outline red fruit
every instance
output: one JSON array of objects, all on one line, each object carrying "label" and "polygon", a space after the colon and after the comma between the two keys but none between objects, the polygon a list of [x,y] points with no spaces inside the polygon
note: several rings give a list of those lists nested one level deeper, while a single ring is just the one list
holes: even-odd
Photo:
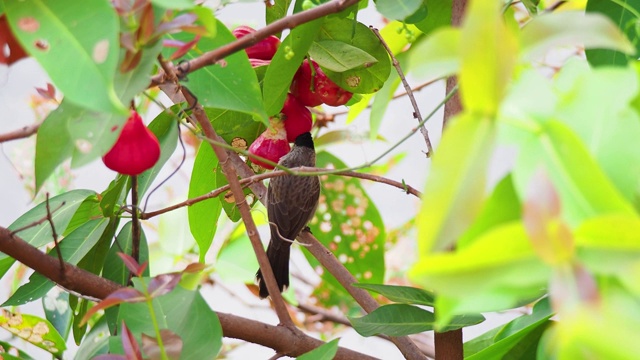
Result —
[{"label": "red fruit", "polygon": [[131,115],[125,124],[114,146],[104,155],[102,159],[105,165],[110,169],[125,175],[138,175],[155,165],[160,156],[160,146],[157,138],[144,124],[141,118],[137,112],[132,111]]},{"label": "red fruit", "polygon": [[[0,64],[10,65],[19,60],[23,58],[28,56],[22,47],[13,35],[10,29],[5,14],[0,17]],[[7,49],[8,51],[4,50]]]},{"label": "red fruit", "polygon": [[304,105],[313,107],[322,104],[333,106],[338,106],[346,104],[351,98],[353,94],[350,92],[341,88],[330,79],[326,75],[315,61],[311,60],[315,71],[315,76],[314,76],[308,60],[304,60],[302,64],[295,75],[290,88],[291,93],[299,99]]},{"label": "red fruit", "polygon": [[251,154],[267,159],[276,163],[285,155],[290,151],[290,146],[286,138],[287,136],[282,122],[276,119],[270,119],[271,127],[264,131],[251,145],[248,150],[249,154],[249,157],[253,163],[267,169],[273,169],[274,166],[263,162],[256,158],[251,156]]},{"label": "red fruit", "polygon": [[287,140],[290,142],[294,142],[297,137],[303,133],[310,132],[312,127],[312,117],[311,113],[297,98],[290,94],[287,95],[280,117],[284,121],[284,125],[286,132]]},{"label": "red fruit", "polygon": [[[280,40],[276,37],[272,35],[245,49],[247,54],[250,59],[254,59],[271,60],[275,54],[280,44]],[[248,26],[241,25],[234,29],[231,33],[238,39],[255,32],[256,30]]]}]

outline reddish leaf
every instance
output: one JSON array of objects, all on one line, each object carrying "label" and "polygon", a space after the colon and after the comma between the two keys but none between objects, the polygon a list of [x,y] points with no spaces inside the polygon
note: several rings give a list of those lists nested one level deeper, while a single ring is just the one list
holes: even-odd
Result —
[{"label": "reddish leaf", "polygon": [[[200,39],[200,35],[196,35],[194,39],[193,40],[186,43],[182,43],[181,45],[175,47],[179,47],[178,48],[169,58],[170,60],[174,60],[179,58],[183,56],[189,51],[193,48],[194,48]],[[166,41],[164,46],[168,46]]]},{"label": "reddish leaf", "polygon": [[103,355],[99,355],[93,358],[93,360],[127,360],[125,356],[116,354],[101,354]]},{"label": "reddish leaf", "polygon": [[[19,60],[28,56],[22,47],[13,35],[10,29],[5,14],[0,17],[0,64],[11,65]],[[8,48],[8,54],[5,52]]]},{"label": "reddish leaf", "polygon": [[56,92],[55,88],[51,83],[47,83],[47,87],[46,89],[42,88],[36,88],[36,90],[40,96],[41,96],[45,99],[50,100],[55,100],[55,96]]},{"label": "reddish leaf", "polygon": [[138,276],[141,276],[145,269],[147,265],[146,261],[143,265],[139,265],[134,258],[127,254],[120,252],[116,253],[123,261],[126,267],[133,273]]},{"label": "reddish leaf", "polygon": [[137,39],[140,44],[147,44],[153,36],[155,32],[154,15],[152,6],[149,4],[143,8],[139,26],[137,34]]},{"label": "reddish leaf", "polygon": [[112,293],[103,300],[88,310],[87,312],[80,322],[80,326],[84,325],[90,318],[94,314],[99,311],[119,304],[125,302],[129,302],[131,303],[145,301],[146,299],[143,293],[133,288],[122,288]]},{"label": "reddish leaf", "polygon": [[128,72],[134,69],[139,63],[142,57],[142,50],[139,50],[135,52],[128,51],[125,53],[125,57],[120,67],[120,72],[124,73]]},{"label": "reddish leaf", "polygon": [[126,325],[123,320],[121,328],[121,336],[123,349],[127,360],[142,360],[142,355],[138,344],[135,338]]},{"label": "reddish leaf", "polygon": [[[181,353],[183,346],[183,340],[176,334],[167,329],[160,330],[160,335],[162,339],[166,354],[171,359],[176,359],[180,358]],[[147,335],[143,333],[142,336],[142,346],[145,353],[151,360],[161,359],[160,349],[156,338]]]},{"label": "reddish leaf", "polygon": [[197,16],[194,14],[187,13],[189,14],[183,14],[176,17],[170,21],[161,23],[156,30],[156,35],[161,35],[181,30],[182,27],[193,25],[193,23],[197,20]]},{"label": "reddish leaf", "polygon": [[201,263],[192,263],[188,265],[187,266],[182,272],[185,273],[198,273],[205,269],[207,267],[205,264]]},{"label": "reddish leaf", "polygon": [[182,273],[172,273],[168,274],[161,274],[156,276],[152,278],[148,286],[148,291],[151,297],[157,297],[165,294],[169,292],[174,289],[179,282],[181,278]]}]

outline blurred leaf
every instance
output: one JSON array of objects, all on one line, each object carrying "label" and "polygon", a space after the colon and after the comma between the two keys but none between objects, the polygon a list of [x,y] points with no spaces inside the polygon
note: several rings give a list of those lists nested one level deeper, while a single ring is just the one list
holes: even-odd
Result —
[{"label": "blurred leaf", "polygon": [[321,28],[322,23],[322,19],[318,19],[300,25],[291,30],[288,36],[283,40],[266,71],[263,82],[263,99],[264,105],[267,115],[272,116],[278,114],[282,108],[292,80],[296,72]]},{"label": "blurred leaf", "polygon": [[494,147],[495,127],[492,119],[480,117],[467,113],[454,119],[447,128],[437,151],[433,158],[431,169],[424,192],[422,208],[418,216],[420,264],[424,263],[423,258],[432,252],[444,250],[454,244],[472,222],[481,208],[484,196],[487,166]]},{"label": "blurred leaf", "polygon": [[297,360],[332,360],[337,352],[338,348],[338,343],[340,339],[337,338],[314,349],[304,354],[297,357]]},{"label": "blurred leaf", "polygon": [[266,6],[265,13],[265,17],[267,25],[275,21],[284,17],[287,13],[291,3],[294,2],[291,0],[275,0],[269,5],[271,6]]},{"label": "blurred leaf", "polygon": [[528,185],[534,170],[543,164],[546,171],[560,195],[563,217],[570,225],[574,226],[591,217],[609,213],[624,213],[631,214],[635,212],[601,170],[578,137],[565,125],[557,121],[550,120],[528,129],[529,140],[521,143],[519,154],[514,171],[514,182],[519,193],[523,194]]},{"label": "blurred leaf", "polygon": [[66,347],[65,341],[51,324],[47,320],[32,315],[12,313],[4,309],[0,309],[0,327],[4,328],[20,338],[48,352],[57,357],[61,357]]},{"label": "blurred leaf", "polygon": [[108,350],[109,332],[106,321],[106,317],[104,315],[91,329],[87,335],[80,344],[74,359],[80,360],[83,359],[91,359],[100,354],[106,354]]},{"label": "blurred leaf", "polygon": [[[207,66],[189,75],[187,85],[190,91],[197,95],[199,103],[206,107],[213,107],[238,111],[250,114],[253,118],[266,124],[268,120],[262,102],[262,98],[257,78],[248,60],[246,52],[239,51],[223,59],[221,63],[211,66]],[[200,56],[203,52],[213,50],[236,40],[229,30],[217,19],[215,37],[202,37],[198,43],[196,49],[189,51],[183,59],[190,60]],[[188,34],[180,33],[176,34],[169,34],[167,38],[183,41],[189,41]]]},{"label": "blurred leaf", "polygon": [[630,202],[637,202],[640,194],[640,168],[628,164],[640,164],[640,146],[631,146],[640,136],[640,119],[637,112],[632,111],[629,104],[639,91],[638,78],[632,68],[612,68],[590,69],[584,61],[582,64],[575,63],[567,64],[557,77],[555,93],[559,95],[557,118],[570,127],[582,140],[585,146],[611,181],[616,185],[618,191]]},{"label": "blurred leaf", "polygon": [[324,19],[321,30],[316,41],[331,40],[345,43],[358,48],[374,57],[378,62],[369,67],[354,69],[342,72],[335,72],[323,67],[323,70],[329,78],[341,87],[353,93],[364,94],[373,93],[379,90],[387,79],[390,73],[391,65],[388,54],[380,42],[377,36],[367,26],[354,20],[328,17]]},{"label": "blurred leaf", "polygon": [[[325,175],[320,176],[322,187],[318,209],[309,226],[318,239],[334,254],[359,282],[374,283],[381,283],[384,278],[385,266],[384,253],[386,234],[385,227],[380,214],[358,179]],[[342,287],[332,275],[325,271],[322,275],[323,283],[316,291],[318,298],[326,305],[331,305],[342,302],[346,293]],[[347,168],[343,162],[328,152],[322,151],[317,154],[316,166],[322,168]],[[305,251],[305,255],[313,267],[320,266],[315,258]]]},{"label": "blurred leaf", "polygon": [[550,275],[550,270],[536,255],[522,225],[518,221],[500,225],[486,232],[467,246],[452,252],[438,253],[424,257],[410,272],[411,278],[417,283],[437,293],[436,306],[438,317],[438,324],[445,325],[455,315],[508,309],[541,295]]},{"label": "blurred leaf", "polygon": [[189,9],[195,6],[194,1],[192,0],[151,0],[151,3],[166,9],[174,9],[178,10],[183,9]]},{"label": "blurred leaf", "polygon": [[[218,219],[221,213],[221,203],[215,199],[209,199],[192,205],[188,207],[189,228],[199,247],[200,261],[203,262],[206,254],[212,242],[217,229]],[[188,198],[192,198],[206,194],[215,189],[216,179],[216,169],[218,166],[218,160],[210,144],[205,141],[200,144],[194,163],[189,186]]]},{"label": "blurred leaf", "polygon": [[512,176],[509,174],[502,179],[495,187],[492,194],[485,202],[477,217],[471,225],[460,238],[457,243],[457,247],[465,247],[472,241],[476,239],[485,232],[499,225],[520,219],[521,213],[521,205],[513,184]]},{"label": "blurred leaf", "polygon": [[541,335],[551,324],[550,318],[553,314],[547,297],[537,303],[531,315],[524,315],[517,318],[504,325],[499,326],[472,340],[465,343],[464,347],[465,359],[473,360],[488,359],[527,359],[536,360],[535,355]]},{"label": "blurred leaf", "polygon": [[433,306],[434,294],[428,291],[422,289],[405,286],[374,284],[365,284],[357,283],[352,285],[355,287],[375,292],[387,298],[392,301],[400,303]]},{"label": "blurred leaf", "polygon": [[[178,285],[173,291],[153,300],[153,307],[161,329],[170,329],[183,340],[182,358],[195,359],[215,359],[222,346],[222,330],[217,315],[208,305],[199,292],[186,290]],[[155,334],[154,327],[150,317],[149,308],[146,303],[126,303],[121,305],[119,320],[124,320],[132,333],[138,336],[142,333]],[[139,284],[138,279],[134,281]]]},{"label": "blurred leaf", "polygon": [[342,72],[360,67],[366,64],[375,64],[378,60],[361,49],[343,42],[331,40],[321,40],[312,43],[309,52],[310,56],[322,67],[336,72]]},{"label": "blurred leaf", "polygon": [[492,1],[473,1],[468,8],[460,36],[460,49],[462,57],[459,76],[460,92],[461,98],[465,111],[474,112],[489,116],[494,116],[503,97],[506,87],[512,76],[512,72],[516,62],[517,42],[515,35],[505,25],[501,10],[502,5],[498,2]]},{"label": "blurred leaf", "polygon": [[[375,98],[371,105],[370,118],[370,129],[369,140],[375,140],[377,136],[388,106],[392,99],[396,90],[400,84],[401,80],[397,72],[392,72],[382,88],[375,94]],[[406,53],[403,53],[397,56],[397,59],[402,66],[405,73],[409,71]],[[406,108],[407,120],[412,114],[414,108]]]},{"label": "blurred leaf", "polygon": [[248,236],[245,234],[237,238],[231,240],[221,249],[216,262],[216,274],[220,279],[226,283],[254,283],[257,270],[259,266],[256,258],[253,254],[253,249],[249,240]]},{"label": "blurred leaf", "polygon": [[586,48],[605,48],[620,51],[630,55],[635,52],[635,48],[613,23],[607,18],[599,14],[587,13],[580,11],[564,11],[560,12],[554,12],[534,17],[521,31],[522,55],[525,59],[532,60],[543,56],[550,50],[559,46],[576,46],[580,45]]},{"label": "blurred leaf", "polygon": [[118,36],[119,24],[117,15],[108,2],[100,0],[89,0],[78,3],[72,0],[49,1],[37,0],[11,1],[5,3],[9,22],[14,33],[28,53],[37,59],[57,87],[69,101],[92,110],[125,115],[127,110],[117,97],[113,81],[118,60],[119,41]]},{"label": "blurred leaf", "polygon": [[[50,198],[49,203],[52,214],[52,219],[58,234],[63,234],[76,211],[87,197],[94,195],[96,194],[90,190],[72,190],[66,193]],[[44,246],[52,241],[51,225],[46,221],[40,224],[28,228],[18,232],[16,235],[33,246],[38,247]],[[46,203],[42,202],[21,216],[8,227],[8,230],[14,231],[35,223],[43,219],[47,216]],[[15,260],[0,252],[0,274],[2,277],[11,266]]]},{"label": "blurred leaf", "polygon": [[179,132],[180,131],[175,112],[179,105],[175,105],[171,109],[160,113],[148,126],[148,129],[156,135],[160,144],[161,152],[160,158],[152,168],[147,170],[138,176],[138,194],[140,200],[143,196],[147,191],[151,185],[175,150],[178,142]]},{"label": "blurred leaf", "polygon": [[453,0],[427,0],[426,2],[428,13],[424,19],[415,23],[416,27],[425,34],[429,34],[433,31],[441,27],[450,25],[451,23]]},{"label": "blurred leaf", "polygon": [[[586,12],[596,14],[598,13],[607,17],[611,21],[622,31],[635,47],[636,54],[640,53],[640,34],[637,27],[640,20],[637,14],[640,13],[640,3],[629,1],[618,2],[620,3],[602,0],[588,0],[586,8]],[[617,65],[624,66],[628,63],[628,59],[626,55],[618,51],[603,49],[586,49],[587,59],[592,66],[596,66]],[[632,14],[635,10],[636,15]]]},{"label": "blurred leaf", "polygon": [[422,4],[422,0],[375,0],[374,2],[379,13],[381,13],[384,17],[395,20],[402,20],[409,16],[413,14],[419,9]]},{"label": "blurred leaf", "polygon": [[419,41],[408,51],[409,55],[409,61],[412,65],[412,71],[418,75],[427,79],[439,79],[456,73],[460,67],[460,62],[461,30],[454,28],[446,27],[433,32],[428,36]]},{"label": "blurred leaf", "polygon": [[63,100],[62,104],[48,115],[42,123],[38,130],[36,140],[35,173],[35,191],[39,190],[43,184],[55,170],[56,168],[72,155],[74,147],[66,128],[67,118],[79,116],[82,111],[79,107],[70,105],[68,101]]},{"label": "blurred leaf", "polygon": [[[4,360],[35,360],[30,355],[23,351],[17,348],[13,344],[4,341],[0,341],[0,346],[4,351],[2,354]],[[12,354],[17,354],[17,356],[10,355]],[[2,7],[0,4],[0,11]]]},{"label": "blurred leaf", "polygon": [[[59,245],[63,260],[73,265],[77,264],[93,247],[101,237],[108,223],[108,219],[102,218],[88,221],[60,241]],[[28,282],[17,289],[15,293],[6,301],[0,306],[19,306],[43,297],[56,285],[51,281],[39,273],[34,273],[30,277]],[[57,257],[57,251],[54,248],[47,253],[51,256]]]},{"label": "blurred leaf", "polygon": [[525,7],[527,11],[530,15],[537,15],[538,13],[538,6],[540,2],[540,0],[523,0],[522,2]]}]

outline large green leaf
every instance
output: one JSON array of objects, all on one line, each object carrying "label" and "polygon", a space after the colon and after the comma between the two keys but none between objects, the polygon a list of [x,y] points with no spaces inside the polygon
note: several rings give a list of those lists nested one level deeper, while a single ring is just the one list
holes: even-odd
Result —
[{"label": "large green leaf", "polygon": [[445,77],[456,73],[460,67],[460,44],[461,30],[449,27],[445,27],[433,32],[428,36],[423,38],[419,41],[409,50],[410,62],[415,73],[420,76],[429,79],[436,79]]},{"label": "large green leaf", "polygon": [[[382,306],[365,316],[359,318],[349,317],[350,322],[356,331],[363,336],[371,336],[379,334],[384,334],[390,336],[405,336],[435,329],[434,328],[435,320],[434,314],[430,311],[415,306],[404,304],[391,304]],[[463,327],[477,324],[483,321],[484,317],[480,315],[467,315],[454,318],[446,327],[443,327],[441,331],[449,331]]]},{"label": "large green leaf", "polygon": [[378,284],[365,284],[358,283],[353,285],[353,286],[375,292],[380,294],[392,301],[401,303],[422,305],[429,306],[433,306],[434,297],[432,293],[422,289],[405,286],[388,285]]},{"label": "large green leaf", "polygon": [[335,72],[342,72],[364,66],[368,66],[376,63],[377,59],[360,49],[352,45],[343,42],[331,40],[321,40],[312,43],[312,45],[309,49],[310,56],[322,67]]},{"label": "large green leaf", "polygon": [[[86,198],[95,194],[92,190],[73,190],[49,199],[49,203],[52,214],[52,219],[58,235],[63,233],[77,210]],[[41,247],[53,241],[50,223],[46,221],[39,224],[20,231],[16,235],[35,247]],[[47,216],[46,203],[42,202],[21,216],[8,227],[9,230],[14,231],[35,223],[40,221]],[[15,260],[0,252],[0,275],[4,275],[11,266]]]},{"label": "large green leaf", "polygon": [[[206,254],[212,242],[217,229],[218,219],[222,210],[221,203],[216,199],[209,199],[192,205],[188,209],[189,226],[191,233],[198,244],[200,256],[200,261],[203,262]],[[189,186],[188,198],[193,198],[205,194],[215,189],[216,179],[216,169],[218,166],[218,160],[210,144],[206,142],[200,144],[194,163]]]},{"label": "large green leaf", "polygon": [[297,357],[297,360],[332,360],[337,352],[339,339],[335,339],[320,346],[315,349]]},{"label": "large green leaf", "polygon": [[[57,358],[61,358],[66,346],[65,341],[48,320],[33,315],[12,313],[3,309],[0,315],[0,327],[4,328],[14,334],[18,337],[50,353]],[[36,328],[39,333],[34,335]]]},{"label": "large green leaf", "polygon": [[467,246],[452,252],[438,253],[421,258],[421,262],[410,271],[410,275],[415,282],[426,288],[431,289],[437,294],[435,307],[437,311],[439,325],[446,325],[454,315],[492,311],[507,309],[529,301],[541,294],[548,280],[551,271],[537,256],[522,224],[513,222],[500,225],[485,232]]},{"label": "large green leaf", "polygon": [[38,130],[36,140],[35,173],[35,188],[37,191],[55,170],[58,166],[73,154],[74,147],[66,127],[68,119],[78,117],[82,114],[83,110],[63,99],[62,104],[48,115],[42,123]]},{"label": "large green leaf", "polygon": [[[216,313],[212,310],[199,292],[187,290],[178,285],[174,290],[153,300],[153,307],[161,329],[169,329],[180,337],[183,342],[181,358],[186,359],[215,359],[222,346],[222,329]],[[126,303],[121,305],[119,321],[125,320],[128,327],[137,338],[143,333],[150,334],[155,334],[153,322],[150,316],[150,311],[147,303]],[[135,283],[139,284],[137,278]]]},{"label": "large green leaf", "polygon": [[[188,75],[188,81],[185,85],[197,96],[200,103],[205,106],[238,111],[250,114],[257,120],[262,121],[266,124],[268,120],[262,102],[262,98],[257,78],[248,60],[246,52],[240,51],[229,56],[217,64],[205,67]],[[197,48],[188,52],[184,58],[188,60],[195,58],[201,55],[203,51],[209,51],[220,47],[236,40],[236,39],[221,21],[216,20],[216,34],[215,38],[205,37],[199,39]],[[190,41],[184,33],[167,35],[170,38],[182,41]]]},{"label": "large green leaf", "polygon": [[423,205],[417,219],[419,232],[420,266],[424,266],[423,257],[434,251],[441,251],[454,244],[471,223],[481,208],[485,190],[485,176],[489,159],[493,151],[495,128],[493,121],[488,118],[481,118],[467,113],[455,119],[448,127],[434,156],[423,198]]},{"label": "large green leaf", "polygon": [[461,99],[466,111],[476,112],[490,116],[494,116],[502,99],[507,85],[511,78],[513,68],[515,64],[517,45],[515,36],[505,24],[502,16],[500,3],[493,1],[472,1],[468,9],[460,37],[460,48],[462,59],[459,77]]},{"label": "large green leaf", "polygon": [[[358,179],[326,175],[321,177],[322,189],[318,209],[310,224],[313,233],[342,263],[359,282],[370,283],[380,283],[384,280],[385,267],[384,254],[386,235],[385,227],[381,215],[373,202]],[[326,304],[335,304],[344,301],[345,291],[333,276],[326,271],[322,273],[323,284],[316,291],[317,297]],[[316,166],[322,168],[346,168],[345,164],[335,156],[324,151],[317,154]],[[305,251],[305,255],[312,266],[320,266],[315,258]]]},{"label": "large green leaf", "polygon": [[264,107],[268,115],[272,116],[279,113],[282,108],[292,80],[297,70],[307,53],[313,41],[316,37],[322,24],[322,19],[318,19],[298,26],[291,30],[290,34],[283,40],[266,71],[263,82],[263,97]]},{"label": "large green leaf", "polygon": [[[588,0],[586,8],[587,13],[598,13],[607,17],[622,31],[635,47],[636,54],[640,53],[640,31],[637,25],[640,20],[638,17],[640,12],[640,2],[625,0],[619,2],[606,0]],[[587,58],[590,64],[595,66],[618,65],[626,66],[628,59],[626,55],[618,51],[603,49],[586,49]]]},{"label": "large green leaf", "polygon": [[316,41],[332,40],[345,43],[358,48],[377,59],[377,63],[371,66],[362,68],[358,68],[341,72],[335,72],[323,67],[324,71],[328,77],[341,87],[353,93],[365,94],[377,92],[383,85],[389,76],[391,65],[388,54],[377,37],[368,27],[363,24],[351,19],[347,19],[333,18],[329,17],[324,20],[321,30]]},{"label": "large green leaf", "polygon": [[265,17],[267,25],[275,21],[284,17],[287,13],[291,3],[294,1],[290,0],[274,0],[270,6],[266,6],[265,13]]},{"label": "large green leaf", "polygon": [[90,0],[79,2],[71,0],[50,1],[44,0],[29,0],[27,1],[5,1],[7,16],[14,33],[28,53],[37,59],[48,75],[69,101],[87,108],[97,111],[126,114],[126,108],[119,100],[114,89],[114,79],[118,58],[119,41],[118,37],[119,25],[117,14],[107,0]]},{"label": "large green leaf", "polygon": [[[101,237],[109,221],[103,218],[88,221],[63,239],[59,244],[62,257],[65,262],[75,265],[89,252]],[[6,301],[0,306],[16,306],[25,304],[43,297],[56,285],[43,275],[34,272],[30,277],[28,282],[17,289],[15,293]],[[57,253],[55,249],[49,250],[49,255],[57,257]]]},{"label": "large green leaf", "polygon": [[607,18],[599,14],[589,13],[585,14],[581,11],[564,11],[560,12],[553,12],[535,17],[523,28],[521,33],[522,49],[522,56],[526,59],[535,59],[546,54],[550,50],[558,46],[576,46],[581,45],[587,48],[603,48],[617,50],[630,55],[635,52],[635,48],[613,23]]},{"label": "large green leaf", "polygon": [[504,325],[499,326],[472,340],[464,344],[465,359],[471,360],[492,359],[529,359],[534,360],[536,351],[541,335],[551,324],[550,318],[553,314],[550,307],[549,299],[545,298],[536,304],[531,314],[522,316],[515,319]]},{"label": "large green leaf", "polygon": [[453,0],[426,0],[428,12],[427,17],[414,24],[421,31],[426,34],[428,34],[437,29],[444,26],[448,26],[451,24]]}]

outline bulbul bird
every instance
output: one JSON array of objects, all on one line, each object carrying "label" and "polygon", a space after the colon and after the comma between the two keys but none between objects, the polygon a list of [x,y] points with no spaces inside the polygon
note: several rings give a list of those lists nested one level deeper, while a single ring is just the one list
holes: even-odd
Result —
[{"label": "bulbul bird", "polygon": [[[275,277],[280,293],[289,285],[289,267],[290,251],[292,243],[313,217],[317,207],[320,193],[320,185],[318,176],[303,176],[285,175],[278,177],[272,178],[269,184],[267,195],[267,210],[271,233],[271,238],[267,250],[267,255]],[[314,167],[316,160],[313,140],[310,131],[300,135],[295,139],[294,146],[290,152],[279,160],[279,164],[288,168],[292,168],[301,166]],[[256,275],[260,297],[265,299],[269,294],[262,274],[259,269]]]}]

